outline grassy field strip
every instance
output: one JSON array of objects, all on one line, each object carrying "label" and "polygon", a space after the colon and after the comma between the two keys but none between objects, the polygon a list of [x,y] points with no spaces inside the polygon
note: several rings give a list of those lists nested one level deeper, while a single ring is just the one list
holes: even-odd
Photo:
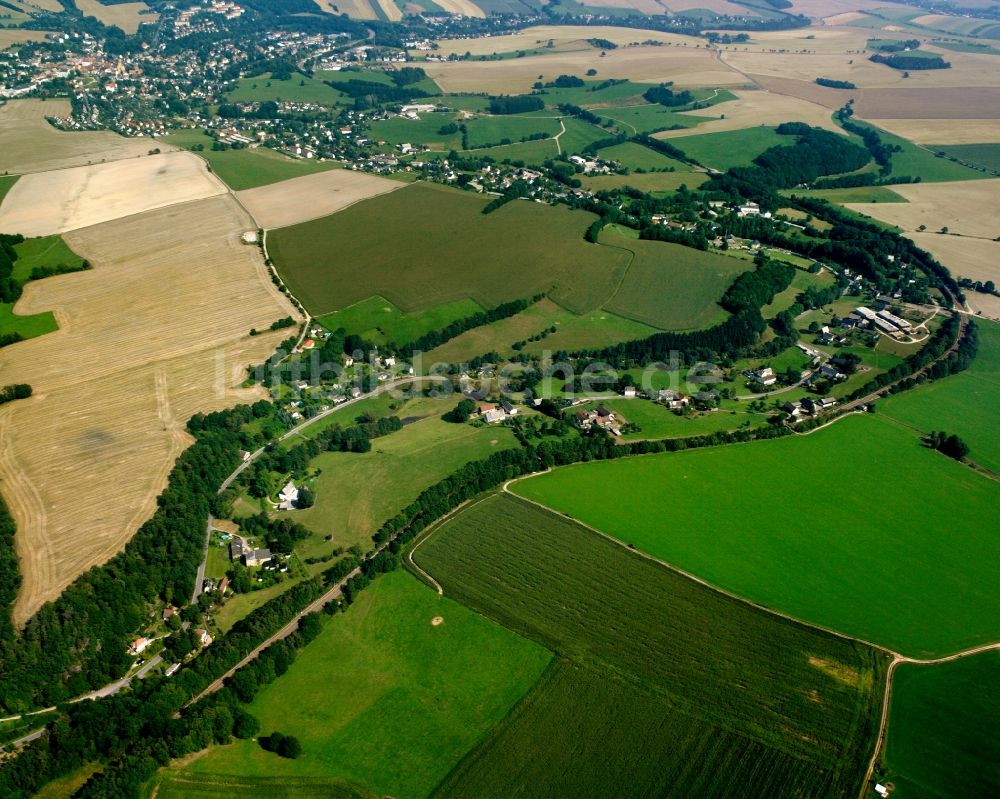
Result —
[{"label": "grassy field strip", "polygon": [[[998,542],[983,523],[1000,496],[1000,485],[924,447],[915,435],[877,417],[852,415],[819,434],[749,444],[570,466],[516,485],[517,494],[562,511],[732,593],[795,617],[915,658],[934,658],[962,651],[1000,639],[1000,600],[989,587],[998,582]],[[766,513],[759,522],[749,523],[740,497],[759,496]],[[820,477],[832,468],[847,491],[835,489]],[[637,525],[620,507],[642,508],[645,524]],[[616,504],[606,504],[604,486],[616,484]],[[924,486],[919,495],[901,490],[908,485]],[[961,537],[946,534],[949,530],[963,530]],[[792,490],[776,492],[774,486],[788,486]]]}]

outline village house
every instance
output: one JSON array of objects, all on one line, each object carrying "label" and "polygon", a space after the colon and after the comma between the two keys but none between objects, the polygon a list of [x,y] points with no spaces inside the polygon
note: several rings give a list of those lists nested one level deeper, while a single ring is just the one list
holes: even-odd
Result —
[{"label": "village house", "polygon": [[269,549],[264,548],[258,549],[245,549],[242,558],[244,565],[249,567],[258,566],[263,566],[272,559],[272,555]]},{"label": "village house", "polygon": [[283,510],[291,510],[295,508],[295,504],[298,500],[299,492],[291,479],[281,491],[278,496],[279,501],[278,505],[278,509]]},{"label": "village house", "polygon": [[668,389],[662,389],[657,392],[656,399],[660,402],[665,403],[668,408],[672,410],[677,410],[685,408],[689,405],[689,400],[684,394],[674,390]]},{"label": "village house", "polygon": [[765,367],[752,370],[747,370],[743,373],[746,378],[752,382],[765,387],[771,386],[777,383],[778,378],[771,367]]},{"label": "village house", "polygon": [[133,641],[130,647],[130,652],[135,655],[141,654],[152,642],[151,638],[141,637]]}]

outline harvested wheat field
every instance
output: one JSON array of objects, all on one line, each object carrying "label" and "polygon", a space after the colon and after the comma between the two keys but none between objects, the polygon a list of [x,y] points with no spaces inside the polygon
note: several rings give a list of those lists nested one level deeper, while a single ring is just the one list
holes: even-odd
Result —
[{"label": "harvested wheat field", "polygon": [[[869,60],[868,55],[851,52],[794,52],[796,48],[788,47],[788,53],[730,49],[721,52],[721,58],[735,69],[753,76],[793,79],[809,83],[819,76],[849,81],[861,88],[877,88],[899,90],[910,92],[921,89],[977,87],[1000,87],[1000,74],[995,56],[954,52],[948,54],[947,60],[953,65],[948,69],[912,71],[909,78],[903,78],[903,72]],[[907,116],[938,116],[934,114],[921,113],[919,104]]]},{"label": "harvested wheat field", "polygon": [[447,39],[437,40],[437,54],[442,55],[470,53],[474,56],[543,48],[551,41],[556,52],[560,49],[582,49],[596,55],[597,51],[585,41],[591,38],[606,39],[622,47],[645,41],[655,41],[692,47],[695,41],[688,37],[655,31],[605,26],[562,26],[543,25],[530,27],[508,35],[462,39]]},{"label": "harvested wheat field", "polygon": [[[957,277],[967,277],[973,280],[991,281],[1000,286],[1000,242],[983,239],[928,233],[911,233],[907,234],[917,245],[931,253]],[[1000,318],[1000,299],[970,291],[966,291],[967,304],[973,309],[995,318]]]},{"label": "harvested wheat field", "polygon": [[0,51],[4,50],[13,45],[22,44],[26,42],[43,41],[46,35],[45,31],[39,31],[16,29],[0,28]]},{"label": "harvested wheat field", "polygon": [[586,6],[604,8],[613,8],[636,12],[642,15],[661,15],[667,13],[667,9],[660,3],[656,0],[579,0],[581,5]]},{"label": "harvested wheat field", "polygon": [[790,53],[803,52],[813,54],[841,54],[854,53],[865,49],[867,40],[871,35],[870,31],[860,28],[845,26],[840,27],[826,25],[817,27],[770,31],[754,31],[749,42],[729,46],[733,49],[773,53],[781,52]]},{"label": "harvested wheat field", "polygon": [[149,212],[65,234],[66,243],[95,266],[92,270],[28,284],[16,310],[25,313],[53,309],[61,326],[57,332],[0,349],[0,380],[31,383],[35,396],[0,408],[0,479],[18,526],[16,542],[25,581],[13,612],[20,623],[86,569],[117,553],[151,512],[177,454],[189,442],[183,424],[196,411],[222,408],[256,396],[235,388],[243,381],[246,366],[269,356],[284,332],[249,337],[250,328],[266,329],[276,319],[296,313],[269,280],[258,249],[240,244],[240,236],[252,223],[234,200],[226,195]]},{"label": "harvested wheat field", "polygon": [[951,234],[991,239],[1000,237],[1000,179],[911,184],[892,186],[893,191],[907,199],[908,203],[871,203],[847,204],[849,208],[897,226],[908,232],[914,231],[921,225],[933,233],[946,226]]},{"label": "harvested wheat field", "polygon": [[596,57],[592,47],[584,51],[563,52],[498,61],[466,61],[424,64],[424,70],[446,92],[469,92],[512,93],[529,91],[536,80],[552,80],[562,74],[583,76],[589,68],[596,68],[600,79],[616,78],[629,79],[639,82],[675,81],[679,87],[704,87],[743,86],[749,84],[747,78],[721,64],[708,48],[669,46],[624,47],[610,51],[603,57]]},{"label": "harvested wheat field", "polygon": [[285,227],[329,215],[359,201],[402,188],[405,183],[364,173],[347,170],[331,170],[260,187],[237,192],[236,196],[254,218],[259,226],[268,229]]},{"label": "harvested wheat field", "polygon": [[871,119],[872,124],[919,144],[976,144],[1000,142],[1000,119]]},{"label": "harvested wheat field", "polygon": [[146,23],[155,23],[159,18],[159,14],[151,11],[144,2],[129,2],[105,5],[97,0],[74,0],[77,7],[84,15],[94,17],[104,24],[110,26],[114,25],[122,29],[126,33],[131,35],[136,33],[140,25]]},{"label": "harvested wheat field", "polygon": [[375,20],[379,17],[372,8],[367,0],[315,0],[316,4],[325,12],[333,14],[346,14],[352,18],[357,19]]},{"label": "harvested wheat field", "polygon": [[795,98],[758,90],[754,91],[733,91],[738,99],[721,103],[706,109],[682,113],[700,117],[718,117],[698,125],[696,130],[686,129],[667,131],[655,134],[656,138],[665,139],[691,135],[695,133],[708,133],[737,130],[760,125],[774,125],[790,121],[799,121],[839,133],[844,131],[833,123],[831,111],[823,106]]},{"label": "harvested wheat field", "polygon": [[105,161],[112,161],[146,154],[154,145],[164,149],[173,149],[163,144],[153,144],[151,139],[130,139],[108,131],[65,132],[55,129],[46,121],[46,117],[66,117],[71,113],[70,103],[66,100],[46,100],[20,99],[11,101],[0,107],[0,171],[18,174],[50,170]]},{"label": "harvested wheat field", "polygon": [[802,14],[814,19],[820,19],[835,15],[887,7],[900,7],[893,3],[882,0],[792,0],[792,7],[787,10],[791,13]]},{"label": "harvested wheat field", "polygon": [[756,12],[748,6],[742,6],[728,0],[660,0],[660,4],[672,12],[677,13],[694,9],[706,9],[721,15],[740,16],[757,16]]},{"label": "harvested wheat field", "polygon": [[448,13],[459,14],[469,17],[473,17],[484,18],[486,15],[481,8],[469,0],[435,0],[436,4]]},{"label": "harvested wheat field", "polygon": [[107,163],[26,175],[20,178],[6,196],[0,209],[0,230],[17,231],[26,236],[48,235],[89,226],[173,204],[201,199],[225,193],[227,188],[206,169],[203,161],[191,153],[177,151]]}]

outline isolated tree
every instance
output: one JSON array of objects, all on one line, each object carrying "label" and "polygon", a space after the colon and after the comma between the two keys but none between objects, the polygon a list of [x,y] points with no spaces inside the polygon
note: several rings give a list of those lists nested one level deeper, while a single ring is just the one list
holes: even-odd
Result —
[{"label": "isolated tree", "polygon": [[279,756],[290,759],[297,759],[302,753],[302,747],[296,736],[284,736],[277,746],[276,751]]}]

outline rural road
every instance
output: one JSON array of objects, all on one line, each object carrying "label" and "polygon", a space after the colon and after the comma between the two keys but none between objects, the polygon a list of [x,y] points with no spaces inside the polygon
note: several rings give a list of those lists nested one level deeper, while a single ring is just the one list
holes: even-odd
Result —
[{"label": "rural road", "polygon": [[[360,402],[380,395],[404,385],[416,383],[448,381],[448,378],[441,376],[412,376],[387,382],[373,390],[334,406],[295,426],[279,437],[275,443],[279,443],[297,435],[310,426],[343,409]],[[197,571],[191,602],[195,603],[202,591],[214,518],[209,516],[206,525],[206,531],[202,558]],[[217,493],[221,495],[270,445],[265,445],[252,453],[223,481]]]}]

